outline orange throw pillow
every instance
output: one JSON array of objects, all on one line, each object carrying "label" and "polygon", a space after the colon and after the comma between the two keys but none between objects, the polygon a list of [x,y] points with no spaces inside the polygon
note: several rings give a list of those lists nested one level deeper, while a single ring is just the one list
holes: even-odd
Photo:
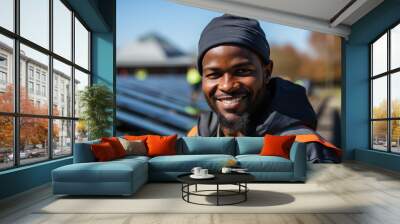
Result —
[{"label": "orange throw pillow", "polygon": [[260,155],[265,156],[278,156],[283,157],[287,159],[290,159],[289,154],[290,156],[290,149],[296,137],[295,135],[283,136],[275,136],[266,134],[264,137],[264,142],[263,147],[260,153]]},{"label": "orange throw pillow", "polygon": [[96,160],[101,162],[103,161],[107,161],[112,160],[117,158],[117,155],[116,157],[115,152],[110,143],[106,142],[104,142],[97,144],[93,144],[91,145],[91,149],[96,159]]},{"label": "orange throw pillow", "polygon": [[103,137],[101,140],[101,142],[109,142],[112,147],[114,151],[117,158],[125,157],[126,155],[126,151],[123,147],[123,146],[120,142],[117,137]]},{"label": "orange throw pillow", "polygon": [[175,134],[176,135],[166,136],[150,135],[147,137],[148,155],[152,157],[156,156],[167,155],[176,155],[176,147],[177,135]]}]

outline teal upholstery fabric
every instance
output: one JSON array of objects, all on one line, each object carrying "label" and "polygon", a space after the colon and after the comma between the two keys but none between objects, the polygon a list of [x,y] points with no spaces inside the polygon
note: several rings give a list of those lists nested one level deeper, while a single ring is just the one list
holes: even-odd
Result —
[{"label": "teal upholstery fabric", "polygon": [[204,154],[218,154],[235,155],[235,141],[233,137],[182,137],[177,143],[178,150],[179,154],[191,155]]},{"label": "teal upholstery fabric", "polygon": [[263,148],[264,139],[263,137],[236,137],[236,155],[253,154],[258,154],[261,152],[262,146]]},{"label": "teal upholstery fabric", "polygon": [[81,143],[75,143],[74,147],[73,158],[73,162],[76,163],[95,162],[96,160],[91,150],[91,144],[96,144],[100,143],[100,140],[92,140],[94,141],[90,141]]},{"label": "teal upholstery fabric", "polygon": [[149,162],[147,161],[151,158],[146,156],[145,156],[129,155],[131,156],[126,156],[126,157],[111,161],[114,162],[125,162],[129,163],[133,161],[133,162],[137,160],[139,160],[145,162]]},{"label": "teal upholstery fabric", "polygon": [[240,167],[249,169],[248,170],[248,171],[253,172],[292,172],[293,170],[293,165],[292,161],[289,160],[282,157],[272,156],[249,155],[239,155],[235,157],[238,160]]},{"label": "teal upholstery fabric", "polygon": [[137,191],[141,186],[147,182],[148,178],[148,165],[144,158],[140,158],[136,159],[126,159],[104,162],[76,163],[60,167],[52,171],[53,189],[54,194],[87,195],[130,195]]},{"label": "teal upholstery fabric", "polygon": [[230,155],[222,155],[210,154],[208,155],[181,155],[165,156],[161,156],[155,157],[149,160],[149,168],[150,172],[157,171],[163,171],[167,172],[171,171],[176,172],[190,172],[193,167],[201,167],[209,169],[209,171],[214,172],[218,171],[226,164],[229,159],[236,159]]},{"label": "teal upholstery fabric", "polygon": [[306,179],[307,166],[306,149],[306,143],[294,142],[291,148],[290,155],[290,159],[293,163],[293,178],[296,180],[301,181],[305,181]]},{"label": "teal upholstery fabric", "polygon": [[96,162],[90,147],[91,144],[99,143],[99,140],[75,144],[74,157],[74,164],[56,168],[52,173],[54,194],[85,195],[130,195],[134,193],[148,181],[176,181],[178,175],[190,172],[193,167],[199,166],[208,169],[212,172],[218,172],[231,159],[236,159],[241,167],[246,168],[256,177],[256,181],[268,182],[297,181],[306,181],[306,153],[305,144],[296,142],[292,146],[290,153],[290,160],[280,157],[258,155],[263,145],[263,137],[240,137],[236,138],[226,137],[184,137],[177,140],[177,155],[161,156],[150,158],[146,156],[130,156],[107,162]]}]

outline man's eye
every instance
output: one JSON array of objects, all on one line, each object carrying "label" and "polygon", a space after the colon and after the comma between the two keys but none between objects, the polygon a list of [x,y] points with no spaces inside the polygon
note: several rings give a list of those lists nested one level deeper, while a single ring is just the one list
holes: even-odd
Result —
[{"label": "man's eye", "polygon": [[216,79],[220,76],[219,73],[210,73],[205,75],[207,76],[206,77],[209,79]]},{"label": "man's eye", "polygon": [[237,71],[236,69],[236,74],[243,75],[251,74],[252,70],[248,69],[238,69]]}]

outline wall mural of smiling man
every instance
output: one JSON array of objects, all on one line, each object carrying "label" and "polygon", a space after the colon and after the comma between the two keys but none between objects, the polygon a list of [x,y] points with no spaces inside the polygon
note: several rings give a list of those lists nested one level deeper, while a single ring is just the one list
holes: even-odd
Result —
[{"label": "wall mural of smiling man", "polygon": [[212,20],[204,29],[199,40],[197,65],[202,77],[202,87],[204,95],[212,111],[203,113],[199,117],[198,124],[189,131],[188,136],[204,136],[208,137],[229,136],[262,136],[266,134],[277,135],[296,135],[296,141],[307,142],[307,158],[313,162],[341,162],[341,150],[328,142],[315,132],[317,121],[315,113],[306,95],[305,89],[301,86],[277,77],[271,77],[273,69],[273,62],[270,58],[270,48],[264,32],[261,28],[257,20],[225,14]]}]

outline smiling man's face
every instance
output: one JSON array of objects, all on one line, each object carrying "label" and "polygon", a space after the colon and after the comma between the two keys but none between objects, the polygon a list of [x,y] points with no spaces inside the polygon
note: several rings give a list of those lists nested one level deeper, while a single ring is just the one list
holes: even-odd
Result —
[{"label": "smiling man's face", "polygon": [[[242,122],[243,118],[249,116],[262,101],[266,90],[265,88],[272,70],[272,62],[266,64],[261,62],[260,58],[250,50],[246,48],[233,45],[221,45],[208,50],[205,54],[202,60],[202,72],[203,76],[202,87],[205,97],[211,109],[219,115],[222,124],[230,124],[235,127],[235,123]],[[237,127],[239,129],[244,127]]]}]

